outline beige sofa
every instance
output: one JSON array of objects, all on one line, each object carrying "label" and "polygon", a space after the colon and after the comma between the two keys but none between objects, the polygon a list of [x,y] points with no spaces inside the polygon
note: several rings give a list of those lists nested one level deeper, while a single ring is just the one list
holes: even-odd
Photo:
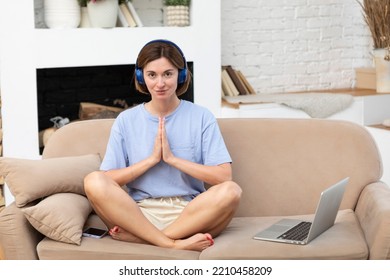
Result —
[{"label": "beige sofa", "polygon": [[[94,225],[102,226],[102,222],[92,211],[82,193],[80,178],[91,169],[99,168],[95,153],[103,156],[112,121],[112,119],[74,122],[60,129],[51,137],[44,151],[42,160],[33,161],[4,158],[0,160],[0,169],[17,200],[0,212],[0,245],[6,259],[390,259],[390,188],[380,180],[382,171],[381,159],[373,139],[364,128],[350,122],[312,119],[218,119],[220,127],[233,160],[233,178],[242,186],[243,194],[239,209],[228,228],[216,238],[213,246],[201,252],[165,249],[153,246],[128,243],[114,240],[109,236],[99,239],[81,237],[82,226]],[[258,232],[284,216],[310,219],[313,215],[321,191],[346,176],[350,177],[335,225],[307,245],[292,245],[261,241],[251,238]],[[44,212],[35,215],[31,209]],[[70,186],[66,184],[68,180],[73,181]],[[36,209],[42,203],[42,209]]]}]

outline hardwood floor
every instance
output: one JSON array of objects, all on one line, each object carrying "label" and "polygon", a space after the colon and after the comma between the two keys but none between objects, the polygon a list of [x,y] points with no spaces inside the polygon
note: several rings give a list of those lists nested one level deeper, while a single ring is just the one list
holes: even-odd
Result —
[{"label": "hardwood floor", "polygon": [[[0,190],[0,213],[5,207],[4,198],[2,194],[2,189],[1,189]],[[4,260],[4,256],[2,251],[0,247],[0,260]],[[0,188],[3,188],[2,187],[1,185]]]}]

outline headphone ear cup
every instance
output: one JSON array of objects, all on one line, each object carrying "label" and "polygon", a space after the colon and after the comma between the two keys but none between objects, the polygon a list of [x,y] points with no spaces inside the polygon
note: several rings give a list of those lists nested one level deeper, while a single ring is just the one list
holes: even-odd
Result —
[{"label": "headphone ear cup", "polygon": [[178,84],[182,84],[186,81],[187,77],[187,70],[185,67],[184,69],[180,69],[178,75]]},{"label": "headphone ear cup", "polygon": [[142,69],[136,68],[135,71],[135,75],[138,83],[142,85],[146,84],[145,83],[143,75],[143,73]]}]

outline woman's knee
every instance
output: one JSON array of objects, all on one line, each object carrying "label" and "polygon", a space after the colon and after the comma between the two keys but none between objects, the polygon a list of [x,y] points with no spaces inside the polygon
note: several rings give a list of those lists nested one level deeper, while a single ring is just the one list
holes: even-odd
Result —
[{"label": "woman's knee", "polygon": [[84,190],[87,196],[88,197],[89,197],[94,194],[98,194],[97,193],[99,190],[104,184],[105,178],[104,179],[105,175],[100,171],[95,171],[93,172],[88,174],[84,179]]},{"label": "woman's knee", "polygon": [[218,187],[220,192],[221,192],[219,196],[222,200],[226,201],[230,205],[234,204],[238,204],[241,198],[242,190],[240,186],[236,183],[232,181],[227,181],[223,183]]}]

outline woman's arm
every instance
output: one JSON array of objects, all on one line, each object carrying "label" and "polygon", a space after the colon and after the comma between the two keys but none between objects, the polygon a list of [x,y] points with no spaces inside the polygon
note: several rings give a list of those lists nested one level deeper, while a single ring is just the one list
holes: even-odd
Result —
[{"label": "woman's arm", "polygon": [[123,168],[106,171],[106,175],[110,177],[121,186],[136,179],[147,171],[161,161],[162,153],[162,146],[161,124],[160,124],[158,132],[156,136],[154,146],[153,153],[147,158],[137,163],[127,167]]},{"label": "woman's arm", "polygon": [[232,180],[232,169],[230,163],[219,164],[221,165],[209,166],[200,164],[176,157],[172,152],[170,148],[166,134],[164,119],[160,117],[160,123],[159,130],[161,131],[162,157],[165,162],[170,165],[174,167],[182,172],[187,174],[210,185],[215,185],[223,182]]},{"label": "woman's arm", "polygon": [[171,157],[167,163],[181,171],[189,175],[210,185],[216,185],[226,181],[232,181],[232,169],[230,163],[225,163],[220,165],[212,166],[208,166],[196,163],[179,158],[175,157]]},{"label": "woman's arm", "polygon": [[137,163],[127,167],[119,169],[116,169],[105,171],[105,174],[110,177],[117,183],[121,186],[122,186],[134,180],[143,174],[152,167],[156,164],[151,157],[148,158],[143,160]]}]

